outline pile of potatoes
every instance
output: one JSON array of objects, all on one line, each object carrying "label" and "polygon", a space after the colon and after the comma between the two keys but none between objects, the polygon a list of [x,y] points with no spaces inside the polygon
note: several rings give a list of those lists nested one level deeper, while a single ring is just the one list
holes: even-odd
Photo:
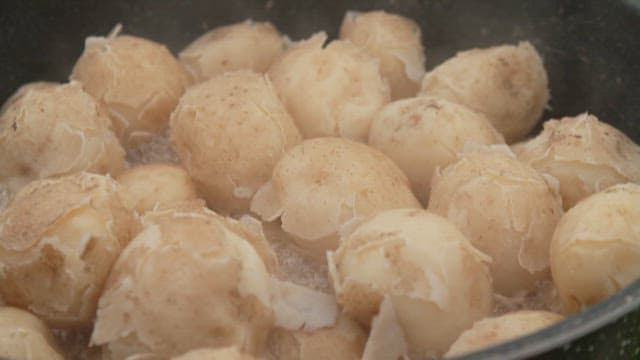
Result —
[{"label": "pile of potatoes", "polygon": [[[330,41],[324,31],[293,43],[271,24],[247,21],[217,28],[198,38],[175,57],[161,44],[115,30],[106,37],[90,37],[66,84],[41,82],[24,85],[1,106],[0,120],[0,357],[15,359],[377,359],[454,357],[534,332],[601,301],[640,277],[640,147],[618,130],[588,113],[546,121],[541,133],[526,140],[549,101],[548,80],[541,56],[529,42],[463,51],[427,72],[420,27],[410,19],[381,11],[346,13],[338,38]],[[544,287],[552,287],[542,307],[526,300],[541,296]],[[515,311],[501,312],[500,302],[517,301]],[[178,159],[172,163],[149,161],[157,158]]]}]

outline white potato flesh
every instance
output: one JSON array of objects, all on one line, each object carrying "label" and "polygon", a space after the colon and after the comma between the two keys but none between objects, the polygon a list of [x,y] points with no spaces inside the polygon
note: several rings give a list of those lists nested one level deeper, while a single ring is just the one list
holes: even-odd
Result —
[{"label": "white potato flesh", "polygon": [[466,237],[447,219],[421,209],[401,209],[382,212],[357,227],[353,233],[341,239],[341,243],[336,252],[330,252],[328,256],[331,277],[338,301],[345,313],[364,324],[369,325],[385,296],[389,296],[396,314],[397,320],[412,351],[423,356],[444,353],[460,333],[491,312],[493,295],[491,280],[487,266],[488,257],[475,249]]},{"label": "white potato flesh", "polygon": [[229,347],[225,348],[219,349],[214,349],[206,348],[193,350],[186,353],[182,355],[172,358],[172,360],[256,360],[253,356],[246,354],[242,353],[235,347]]},{"label": "white potato flesh", "polygon": [[558,179],[565,209],[568,210],[585,197],[616,184],[631,182],[640,183],[640,147],[620,131],[589,114],[585,113],[574,117],[566,117],[559,120],[550,120],[544,123],[544,129],[538,136],[514,148],[519,159],[529,164],[538,170],[552,175]]},{"label": "white potato flesh", "polygon": [[340,39],[350,41],[354,44],[362,47],[373,56],[380,60],[380,70],[383,76],[389,82],[392,99],[396,100],[415,96],[420,88],[420,84],[425,72],[425,57],[420,28],[413,20],[396,14],[388,13],[384,11],[373,11],[361,13],[353,11],[348,11],[343,20],[340,31]]},{"label": "white potato flesh", "polygon": [[135,219],[123,203],[119,185],[108,176],[80,173],[58,179],[34,181],[21,190],[0,218],[0,293],[7,304],[28,309],[52,326],[64,328],[90,327],[94,318],[98,300],[112,265],[131,238],[136,228]]},{"label": "white potato flesh", "polygon": [[390,99],[389,86],[380,73],[379,61],[360,48],[348,41],[335,40],[324,46],[328,36],[324,33],[319,33],[306,40],[296,43],[285,52],[269,69],[268,74],[289,112],[294,119],[304,138],[328,136],[338,136],[360,141],[366,141],[371,121],[375,115]]},{"label": "white potato flesh", "polygon": [[521,42],[517,46],[507,45],[465,51],[446,61],[425,75],[422,85],[421,94],[443,98],[459,103],[484,114],[503,135],[509,144],[521,140],[534,128],[549,100],[549,93],[547,75],[541,57],[533,46],[528,42]]},{"label": "white potato flesh", "polygon": [[374,119],[369,134],[369,145],[379,150],[389,157],[407,174],[414,192],[420,201],[427,206],[432,176],[437,167],[443,168],[457,160],[457,155],[472,146],[504,143],[504,139],[484,116],[465,107],[442,99],[425,97],[399,100],[386,105]]},{"label": "white potato flesh", "polygon": [[250,70],[261,73],[265,73],[273,61],[285,50],[285,39],[270,22],[255,22],[248,20],[224,26],[218,27],[202,35],[180,52],[179,57],[180,61],[194,78],[196,82],[202,82],[214,76],[237,70]]},{"label": "white potato flesh", "polygon": [[555,230],[551,244],[551,267],[553,279],[567,313],[574,313],[609,297],[640,277],[640,185],[628,183],[616,185],[583,200],[565,214]]},{"label": "white potato flesh", "polygon": [[274,91],[268,78],[263,75],[247,71],[239,71],[220,75],[187,90],[171,117],[170,137],[183,165],[194,180],[200,193],[214,210],[224,213],[244,213],[248,211],[250,200],[259,187],[269,180],[273,167],[284,153],[302,139],[294,123]]},{"label": "white potato flesh", "polygon": [[342,228],[350,226],[382,210],[398,208],[419,208],[420,204],[411,192],[407,178],[393,162],[377,150],[356,142],[339,138],[317,138],[304,141],[286,153],[274,168],[272,179],[259,190],[252,201],[251,210],[267,221],[272,221],[280,217],[284,231],[292,235],[299,246],[310,254],[323,259],[326,251],[337,248],[339,233]]},{"label": "white potato flesh", "polygon": [[20,309],[9,307],[0,307],[0,358],[18,360],[63,360],[64,358],[58,345],[49,330],[43,322],[35,316],[28,312]]},{"label": "white potato flesh", "polygon": [[563,213],[561,198],[554,186],[554,179],[541,175],[533,168],[517,160],[507,146],[479,148],[463,154],[459,160],[434,175],[428,209],[449,219],[467,236],[475,246],[492,258],[490,267],[496,293],[512,297],[519,292],[535,290],[536,282],[549,278],[549,243],[556,225]]}]

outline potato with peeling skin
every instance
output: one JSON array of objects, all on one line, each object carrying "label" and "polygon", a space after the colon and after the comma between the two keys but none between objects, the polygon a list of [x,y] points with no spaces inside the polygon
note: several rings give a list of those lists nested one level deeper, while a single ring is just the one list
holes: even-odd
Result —
[{"label": "potato with peeling skin", "polygon": [[29,309],[53,327],[66,328],[88,327],[92,324],[99,296],[113,263],[130,239],[136,227],[135,219],[122,202],[119,185],[108,176],[80,173],[56,179],[35,181],[23,188],[0,217],[0,292],[7,304]]},{"label": "potato with peeling skin", "polygon": [[254,22],[250,20],[241,22],[215,28],[199,37],[180,52],[179,57],[180,61],[194,78],[196,82],[201,82],[219,74],[239,70],[250,70],[261,73],[265,73],[273,61],[285,50],[285,38],[270,22]]},{"label": "potato with peeling skin", "polygon": [[461,334],[445,355],[446,358],[459,356],[521,337],[540,330],[563,320],[561,315],[546,311],[528,311],[524,310],[510,313],[496,317],[488,318],[476,322],[472,327]]},{"label": "potato with peeling skin", "polygon": [[235,347],[226,347],[228,348],[216,349],[206,348],[202,349],[198,349],[190,351],[180,356],[172,358],[172,360],[256,360],[253,356],[246,354],[242,353]]},{"label": "potato with peeling skin", "polygon": [[424,210],[414,209],[402,209],[382,212],[363,223],[351,234],[342,238],[338,250],[328,254],[331,277],[338,301],[345,313],[368,326],[385,296],[389,296],[398,320],[407,341],[413,351],[423,355],[444,353],[462,330],[471,326],[473,322],[486,316],[491,312],[493,295],[489,273],[486,263],[489,258],[474,248],[466,237],[447,219]]},{"label": "potato with peeling skin", "polygon": [[23,86],[6,102],[0,115],[0,180],[12,193],[33,180],[65,175],[83,171],[117,174],[123,170],[125,165],[125,153],[112,129],[111,121],[104,108],[82,89],[80,83],[72,82],[67,84],[45,83],[32,83]]},{"label": "potato with peeling skin", "polygon": [[411,19],[382,11],[374,11],[361,13],[348,10],[343,20],[340,31],[340,39],[348,40],[357,45],[363,47],[372,55],[380,60],[380,70],[384,78],[389,82],[392,100],[415,96],[420,88],[420,84],[425,72],[425,58],[420,27]]},{"label": "potato with peeling skin", "polygon": [[484,145],[504,143],[504,139],[484,116],[465,107],[442,99],[426,97],[419,97],[393,102],[384,107],[373,121],[369,135],[369,144],[391,158],[407,175],[412,185],[413,190],[422,204],[427,205],[432,176],[437,167],[442,168],[457,160],[457,155],[470,146]]},{"label": "potato with peeling skin", "polygon": [[356,142],[340,138],[317,138],[304,141],[286,153],[274,168],[271,180],[258,191],[252,201],[251,210],[259,215],[266,221],[272,221],[280,217],[283,230],[293,236],[297,244],[310,255],[323,258],[327,250],[335,249],[338,245],[338,234],[343,227],[350,226],[367,217],[383,210],[398,208],[420,208],[420,204],[411,192],[407,178],[393,162],[377,150]]},{"label": "potato with peeling skin", "polygon": [[20,309],[8,307],[0,307],[0,358],[15,360],[63,360],[64,358],[58,345],[49,330],[43,322],[35,316],[28,312]]},{"label": "potato with peeling skin", "polygon": [[161,44],[139,37],[112,34],[107,37],[88,37],[85,42],[85,49],[73,68],[70,78],[81,82],[85,90],[95,98],[105,104],[113,121],[114,127],[125,148],[133,148],[141,142],[146,142],[155,134],[159,134],[168,125],[169,117],[186,88],[190,83],[189,75],[173,55]]},{"label": "potato with peeling skin", "polygon": [[100,300],[97,318],[91,340],[93,345],[103,345],[108,358],[119,359],[136,354],[150,354],[160,357],[176,356],[195,348],[237,346],[241,351],[254,354],[259,353],[265,344],[268,331],[273,322],[269,288],[269,275],[264,263],[250,242],[226,223],[225,219],[202,206],[192,202],[184,206],[149,212],[143,218],[144,230],[136,236],[122,253],[112,270]]},{"label": "potato with peeling skin", "polygon": [[640,185],[628,183],[616,185],[586,198],[580,202],[563,216],[554,233],[551,243],[551,269],[554,281],[566,312],[571,314],[605,299],[614,294],[640,277],[640,211]]},{"label": "potato with peeling skin", "polygon": [[289,112],[294,119],[304,138],[331,136],[338,136],[360,141],[366,141],[372,119],[381,108],[391,100],[389,86],[380,73],[379,61],[360,48],[347,41],[335,40],[324,46],[328,36],[324,33],[319,33],[306,40],[296,43],[283,54],[269,69],[268,74]]},{"label": "potato with peeling skin", "polygon": [[211,207],[217,211],[234,214],[247,212],[250,200],[258,188],[268,181],[274,166],[282,154],[302,139],[294,123],[274,91],[268,78],[260,74],[247,71],[239,71],[221,75],[190,88],[181,99],[171,118],[171,140],[185,168],[195,181],[199,191]]},{"label": "potato with peeling skin", "polygon": [[566,117],[559,120],[550,120],[544,123],[544,129],[538,136],[514,148],[519,159],[529,164],[541,172],[549,173],[558,179],[565,210],[569,209],[585,197],[616,184],[631,182],[640,183],[640,147],[620,131],[609,125],[598,120],[595,116],[586,113],[573,117]]},{"label": "potato with peeling skin", "polygon": [[459,103],[484,114],[503,135],[509,144],[523,139],[534,127],[540,118],[549,99],[547,74],[540,56],[534,47],[528,42],[521,42],[516,46],[506,45],[460,52],[425,75],[422,85],[421,94],[438,97]]},{"label": "potato with peeling skin", "polygon": [[170,164],[149,164],[134,167],[126,171],[115,179],[128,191],[130,202],[127,206],[141,214],[151,210],[158,206],[165,207],[182,201],[193,200],[197,198],[197,194],[195,189],[195,185],[185,170],[178,166]]},{"label": "potato with peeling skin", "polygon": [[475,246],[493,259],[490,266],[496,292],[502,295],[511,296],[523,291],[533,291],[537,281],[549,278],[549,243],[555,227],[563,213],[561,199],[554,186],[554,179],[541,175],[533,168],[517,160],[507,147],[503,145],[486,148],[480,148],[463,154],[459,160],[434,175],[428,209],[449,219],[467,236]]}]

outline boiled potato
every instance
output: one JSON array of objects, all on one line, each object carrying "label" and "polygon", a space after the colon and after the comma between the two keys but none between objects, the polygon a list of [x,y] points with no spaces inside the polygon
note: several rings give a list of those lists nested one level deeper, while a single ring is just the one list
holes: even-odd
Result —
[{"label": "boiled potato", "polygon": [[391,158],[408,176],[414,192],[423,204],[427,206],[432,176],[436,168],[445,166],[457,160],[457,154],[471,146],[504,143],[504,139],[484,116],[465,107],[442,99],[426,97],[420,97],[396,101],[386,105],[374,119],[369,134],[369,144]]},{"label": "boiled potato", "polygon": [[135,237],[122,253],[112,270],[99,303],[97,318],[91,339],[93,345],[104,345],[106,358],[119,359],[138,354],[151,354],[163,358],[180,355],[189,350],[206,347],[215,348],[237,346],[240,351],[255,354],[262,350],[273,321],[267,268],[256,250],[246,237],[227,224],[226,220],[195,202],[155,211],[147,212],[143,219],[144,230]]},{"label": "boiled potato", "polygon": [[340,138],[318,138],[306,140],[286,153],[274,168],[271,180],[258,191],[252,201],[251,210],[261,216],[263,220],[270,221],[280,218],[283,230],[292,235],[299,246],[310,254],[323,259],[326,251],[334,249],[338,246],[338,235],[342,228],[347,227],[379,211],[397,208],[419,208],[420,205],[411,192],[407,178],[395,164],[381,153],[363,144]]},{"label": "boiled potato", "polygon": [[559,120],[550,120],[544,123],[544,130],[537,137],[513,148],[519,159],[529,164],[541,172],[549,173],[558,179],[565,209],[568,210],[585,197],[616,184],[631,182],[640,182],[640,147],[620,131],[605,123],[598,120],[595,116],[586,113],[573,117],[566,117]]},{"label": "boiled potato", "polygon": [[491,280],[487,266],[488,257],[474,248],[466,237],[447,219],[424,210],[414,209],[401,209],[382,212],[360,225],[350,234],[343,238],[336,252],[330,252],[328,256],[331,277],[338,301],[345,313],[368,326],[385,296],[389,296],[407,342],[413,351],[422,355],[444,353],[462,331],[491,312],[493,295]]},{"label": "boiled potato", "polygon": [[425,75],[422,85],[422,94],[443,98],[459,103],[484,114],[503,135],[509,144],[522,139],[532,130],[538,121],[549,99],[548,80],[542,60],[535,48],[529,42],[521,42],[517,46],[505,45],[482,49],[475,49],[458,53],[456,56],[446,61]]},{"label": "boiled potato", "polygon": [[119,185],[108,176],[82,173],[56,179],[34,181],[22,189],[0,217],[0,292],[7,304],[28,309],[52,326],[64,328],[86,327],[91,325],[94,318],[98,299],[112,265],[137,228],[131,212],[123,205]]},{"label": "boiled potato", "polygon": [[268,74],[289,112],[294,119],[304,138],[328,136],[339,136],[361,141],[366,141],[370,125],[374,116],[390,99],[389,86],[380,73],[379,61],[350,42],[337,40],[331,42],[325,47],[327,36],[323,33],[319,33],[306,40],[295,44],[282,55],[269,69]]},{"label": "boiled potato", "polygon": [[479,148],[463,154],[459,160],[434,175],[428,209],[449,219],[466,235],[476,247],[493,258],[490,267],[496,293],[507,296],[516,295],[519,291],[534,291],[537,281],[549,278],[549,243],[556,225],[563,213],[561,199],[554,186],[555,180],[540,174],[533,168],[518,161],[505,145],[489,148]]},{"label": "boiled potato", "polygon": [[483,319],[475,323],[473,327],[463,332],[451,347],[445,356],[450,357],[460,356],[464,354],[502,343],[540,330],[564,319],[561,315],[546,311],[528,311],[524,310],[505,314],[501,316]]},{"label": "boiled potato", "polygon": [[153,209],[158,206],[166,206],[183,201],[196,199],[197,197],[195,186],[186,171],[179,166],[168,164],[149,164],[134,167],[126,171],[115,179],[127,190],[130,201],[128,207],[135,210],[141,214]]},{"label": "boiled potato", "polygon": [[384,78],[389,82],[392,100],[415,96],[420,88],[420,84],[425,72],[425,57],[420,27],[411,19],[382,11],[373,11],[362,13],[350,11],[345,14],[340,31],[340,39],[348,40],[356,45],[364,47],[369,53],[380,60],[380,70]]},{"label": "boiled potato", "polygon": [[125,153],[113,131],[111,121],[105,109],[83,90],[79,83],[73,82],[67,84],[47,83],[35,83],[24,85],[6,102],[0,117],[0,183],[13,193],[32,180],[66,175],[82,171],[117,174],[123,170],[125,165]]},{"label": "boiled potato", "polygon": [[58,345],[45,324],[39,319],[30,313],[20,309],[8,307],[0,307],[0,358],[12,360],[62,360],[64,359]]},{"label": "boiled potato", "polygon": [[256,360],[253,356],[246,354],[242,353],[235,347],[228,347],[226,348],[216,349],[206,348],[193,350],[186,353],[180,356],[172,358],[172,360]]},{"label": "boiled potato", "polygon": [[554,282],[564,305],[564,310],[569,313],[573,313],[607,298],[640,277],[640,197],[640,185],[632,184],[619,184],[588,197],[580,202],[563,216],[554,233],[551,243],[551,268]]},{"label": "boiled potato", "polygon": [[181,62],[197,82],[204,81],[214,76],[227,72],[239,70],[251,70],[257,72],[264,73],[275,59],[283,52],[285,45],[285,39],[270,22],[255,22],[248,20],[246,21],[218,27],[201,36],[180,52],[179,57]]},{"label": "boiled potato", "polygon": [[180,97],[190,82],[188,74],[173,55],[162,45],[143,38],[126,35],[118,35],[114,33],[107,37],[88,37],[85,43],[85,49],[73,68],[70,78],[83,84],[84,90],[105,105],[113,121],[114,127],[125,147],[132,148],[141,142],[146,142],[155,134],[159,133],[167,126],[170,114],[175,107]]}]

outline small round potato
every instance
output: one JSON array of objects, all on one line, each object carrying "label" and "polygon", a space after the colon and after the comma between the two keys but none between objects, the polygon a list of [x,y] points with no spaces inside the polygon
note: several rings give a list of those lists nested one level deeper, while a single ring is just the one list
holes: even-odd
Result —
[{"label": "small round potato", "polygon": [[242,22],[216,28],[201,36],[180,52],[179,57],[181,62],[197,82],[202,82],[214,76],[227,72],[239,70],[250,70],[261,73],[265,73],[273,61],[283,52],[285,45],[285,39],[271,23],[265,22],[255,22],[249,20]]},{"label": "small round potato", "polygon": [[226,348],[217,349],[205,348],[192,350],[184,354],[177,357],[172,358],[172,360],[256,360],[253,356],[246,354],[242,353],[235,347],[228,347]]},{"label": "small round potato", "polygon": [[280,217],[283,230],[292,235],[298,245],[312,255],[323,258],[327,250],[335,249],[338,245],[338,235],[342,228],[353,224],[379,211],[397,208],[420,208],[420,204],[411,192],[407,178],[395,164],[380,152],[363,144],[340,138],[318,138],[304,141],[286,153],[274,168],[272,179],[258,191],[252,201],[251,210],[267,221],[272,221]]},{"label": "small round potato", "polygon": [[104,345],[107,358],[121,359],[138,354],[151,354],[163,358],[179,355],[196,348],[237,346],[241,351],[253,354],[259,353],[265,345],[269,329],[273,321],[269,285],[269,274],[259,254],[246,237],[228,225],[225,219],[205,208],[202,203],[193,202],[173,208],[147,212],[143,219],[144,230],[135,237],[122,253],[112,270],[99,303],[97,318],[91,340],[93,345]]},{"label": "small round potato", "polygon": [[605,123],[598,120],[595,116],[586,113],[573,117],[566,117],[559,120],[550,120],[544,123],[544,130],[537,137],[513,148],[520,160],[529,164],[538,170],[552,175],[558,179],[565,210],[569,209],[585,197],[616,184],[631,182],[640,182],[640,147],[620,131]]},{"label": "small round potato", "polygon": [[516,295],[519,291],[531,291],[535,289],[536,281],[549,278],[549,243],[555,227],[563,212],[561,199],[554,186],[554,179],[540,175],[535,169],[518,161],[505,145],[489,148],[479,148],[466,153],[456,162],[434,175],[428,209],[449,219],[467,236],[476,247],[493,258],[490,267],[496,293],[508,296]]},{"label": "small round potato", "polygon": [[542,60],[534,47],[529,42],[522,42],[515,46],[506,45],[482,49],[475,49],[458,53],[456,56],[446,61],[425,75],[422,85],[422,94],[443,98],[459,103],[484,114],[503,135],[509,144],[522,139],[532,130],[540,118],[549,98],[548,82],[546,72]]},{"label": "small round potato", "polygon": [[473,327],[463,332],[445,355],[445,357],[454,357],[495,345],[538,331],[564,319],[561,315],[546,311],[528,311],[524,310],[506,314],[501,316],[483,319],[475,323]]},{"label": "small round potato", "polygon": [[170,115],[190,81],[189,76],[182,66],[164,46],[146,39],[125,35],[118,36],[114,34],[107,37],[88,37],[85,43],[85,49],[73,68],[70,78],[81,82],[88,93],[106,105],[113,122],[116,131],[126,148],[134,148],[138,143],[149,141],[152,135],[160,133],[167,126]]},{"label": "small round potato", "polygon": [[366,141],[371,121],[375,115],[390,99],[389,86],[380,73],[379,61],[349,41],[334,40],[324,47],[327,37],[325,33],[319,33],[306,40],[295,44],[289,49],[271,66],[268,73],[284,103],[305,138],[328,136],[339,136],[361,141]]},{"label": "small round potato", "polygon": [[195,186],[186,171],[179,166],[168,164],[149,164],[134,167],[126,171],[115,179],[126,189],[129,196],[130,204],[127,204],[129,208],[134,210],[141,214],[151,210],[158,206],[165,207],[183,201],[196,199],[197,197]]},{"label": "small round potato", "polygon": [[35,83],[24,85],[6,102],[0,117],[0,180],[12,193],[33,180],[65,175],[83,171],[98,173],[110,173],[116,175],[124,169],[125,161],[125,152],[111,129],[111,120],[104,108],[89,95],[83,91],[79,83],[72,82],[67,84],[45,83]]},{"label": "small round potato", "polygon": [[420,97],[396,101],[385,106],[373,121],[369,135],[369,144],[391,158],[408,176],[414,192],[423,204],[427,205],[432,176],[437,167],[443,168],[457,160],[457,154],[470,146],[504,143],[504,139],[484,116],[465,107],[442,99],[426,97]]},{"label": "small round potato", "polygon": [[363,47],[372,55],[380,60],[380,70],[384,78],[389,82],[392,100],[416,96],[420,87],[420,83],[425,73],[425,57],[420,28],[413,20],[394,14],[387,13],[383,11],[374,11],[363,13],[350,11],[345,14],[340,31],[340,39],[348,40],[357,45]]},{"label": "small round potato", "polygon": [[553,278],[566,312],[573,313],[607,298],[640,277],[640,197],[640,184],[619,184],[584,199],[564,215],[554,232],[551,244],[551,267]]},{"label": "small round potato", "polygon": [[389,296],[399,323],[410,348],[418,354],[443,354],[461,332],[491,312],[493,295],[491,280],[487,266],[488,257],[474,248],[466,237],[447,219],[424,210],[414,209],[402,209],[382,212],[360,225],[353,233],[343,238],[337,251],[328,253],[330,272],[337,298],[345,313],[368,326],[385,296]]},{"label": "small round potato", "polygon": [[284,152],[299,142],[301,138],[296,126],[273,90],[268,78],[263,75],[247,71],[238,71],[217,76],[205,82],[190,88],[181,99],[171,118],[171,140],[183,164],[211,208],[224,213],[242,213],[248,210],[251,198],[260,186],[268,181],[274,166]]},{"label": "small round potato", "polygon": [[50,180],[35,181],[21,189],[0,218],[0,292],[7,304],[29,309],[53,327],[68,328],[89,326],[93,321],[99,296],[112,265],[135,231],[136,223],[130,211],[123,205],[118,184],[108,176],[82,173]]},{"label": "small round potato", "polygon": [[39,319],[30,313],[20,309],[8,307],[0,307],[0,358],[14,360],[63,360],[59,347],[46,325]]}]

